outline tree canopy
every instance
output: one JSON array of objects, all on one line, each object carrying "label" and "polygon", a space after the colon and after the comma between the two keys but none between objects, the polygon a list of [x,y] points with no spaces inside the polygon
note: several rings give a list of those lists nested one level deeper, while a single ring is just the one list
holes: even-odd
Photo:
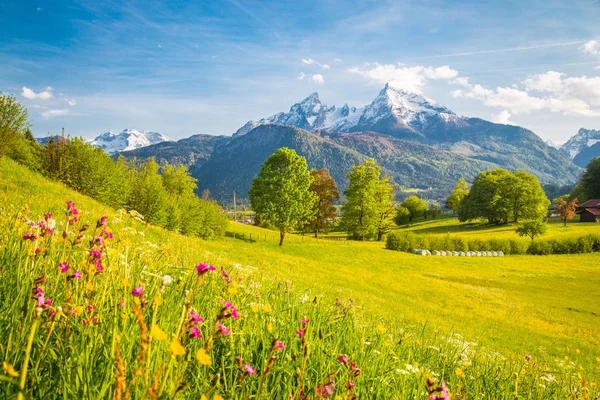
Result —
[{"label": "tree canopy", "polygon": [[485,218],[490,223],[506,223],[510,221],[517,222],[521,219],[540,219],[545,216],[550,203],[539,183],[537,177],[519,169],[513,173],[500,168],[480,173],[475,178],[470,191],[464,198],[459,208],[459,220],[464,221],[480,218]]},{"label": "tree canopy", "polygon": [[559,215],[565,226],[567,225],[567,220],[570,220],[574,218],[576,209],[578,205],[578,200],[577,198],[570,200],[568,194],[558,198],[555,198],[553,202],[555,206],[556,212]]},{"label": "tree canopy", "polygon": [[529,237],[533,241],[535,237],[542,235],[546,232],[547,226],[545,222],[541,220],[532,220],[526,221],[521,223],[517,226],[516,231],[520,236],[525,236]]},{"label": "tree canopy", "polygon": [[600,199],[600,157],[599,157],[589,162],[584,172],[580,181],[581,189],[587,199]]},{"label": "tree canopy", "polygon": [[29,127],[28,116],[26,108],[19,103],[13,95],[9,96],[3,95],[0,91],[0,158],[8,153],[11,149],[18,141],[20,136],[24,136]]},{"label": "tree canopy", "polygon": [[342,224],[351,237],[363,240],[373,238],[382,239],[383,235],[389,231],[393,225],[395,209],[393,202],[394,196],[394,188],[389,177],[381,177],[381,167],[371,158],[366,160],[363,164],[354,166],[347,176],[349,180],[348,189],[344,192],[346,200],[342,207]]},{"label": "tree canopy", "polygon": [[460,178],[456,185],[446,200],[445,207],[452,210],[456,214],[459,210],[463,200],[469,192],[468,188],[468,184],[464,178]]},{"label": "tree canopy", "polygon": [[249,193],[250,202],[253,210],[280,230],[280,247],[284,244],[285,234],[298,225],[303,225],[312,218],[314,211],[314,205],[317,200],[316,194],[309,190],[312,180],[311,175],[307,168],[307,163],[305,158],[298,155],[294,150],[285,147],[279,149],[266,159],[261,170],[253,181]]},{"label": "tree canopy", "polygon": [[335,218],[337,214],[334,202],[340,198],[338,189],[333,178],[330,174],[328,169],[324,168],[319,170],[313,169],[310,172],[312,180],[309,190],[315,194],[317,198],[313,208],[314,216],[304,229],[314,232],[316,238],[320,232],[327,230],[329,224]]},{"label": "tree canopy", "polygon": [[419,216],[423,216],[427,209],[427,205],[426,201],[418,197],[413,195],[405,199],[401,204],[401,206],[407,209],[409,213],[409,222],[412,222],[414,218]]}]

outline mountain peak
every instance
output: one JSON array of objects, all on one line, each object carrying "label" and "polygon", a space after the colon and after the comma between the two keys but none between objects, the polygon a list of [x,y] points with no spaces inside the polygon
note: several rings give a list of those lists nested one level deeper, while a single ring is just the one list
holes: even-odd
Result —
[{"label": "mountain peak", "polygon": [[92,145],[100,147],[109,154],[115,154],[124,151],[132,150],[143,147],[172,140],[162,134],[157,132],[141,131],[135,129],[127,128],[120,132],[114,131],[109,131],[98,136],[91,142]]}]

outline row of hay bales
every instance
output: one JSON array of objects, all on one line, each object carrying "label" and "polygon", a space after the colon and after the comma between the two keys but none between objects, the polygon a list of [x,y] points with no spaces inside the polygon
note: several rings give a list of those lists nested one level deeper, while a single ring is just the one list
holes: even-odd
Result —
[{"label": "row of hay bales", "polygon": [[439,256],[455,256],[478,257],[501,257],[505,254],[501,251],[470,251],[466,252],[448,251],[442,251],[434,250],[432,251],[419,249],[415,249],[411,252],[414,254],[428,256],[428,255]]}]

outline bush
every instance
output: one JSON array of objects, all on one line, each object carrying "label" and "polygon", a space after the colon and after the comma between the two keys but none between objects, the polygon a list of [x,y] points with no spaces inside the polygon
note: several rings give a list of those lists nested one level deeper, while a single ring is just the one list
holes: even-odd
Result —
[{"label": "bush", "polygon": [[395,231],[388,234],[386,238],[386,248],[391,250],[404,251],[412,251],[415,247],[416,235],[411,232],[407,231]]}]

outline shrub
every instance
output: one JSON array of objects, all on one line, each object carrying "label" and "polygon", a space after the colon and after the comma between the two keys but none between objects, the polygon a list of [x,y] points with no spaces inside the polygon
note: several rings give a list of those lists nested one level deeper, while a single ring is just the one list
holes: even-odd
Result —
[{"label": "shrub", "polygon": [[391,250],[404,251],[412,251],[415,247],[416,235],[411,232],[407,231],[396,231],[388,234],[386,240],[386,248]]}]

